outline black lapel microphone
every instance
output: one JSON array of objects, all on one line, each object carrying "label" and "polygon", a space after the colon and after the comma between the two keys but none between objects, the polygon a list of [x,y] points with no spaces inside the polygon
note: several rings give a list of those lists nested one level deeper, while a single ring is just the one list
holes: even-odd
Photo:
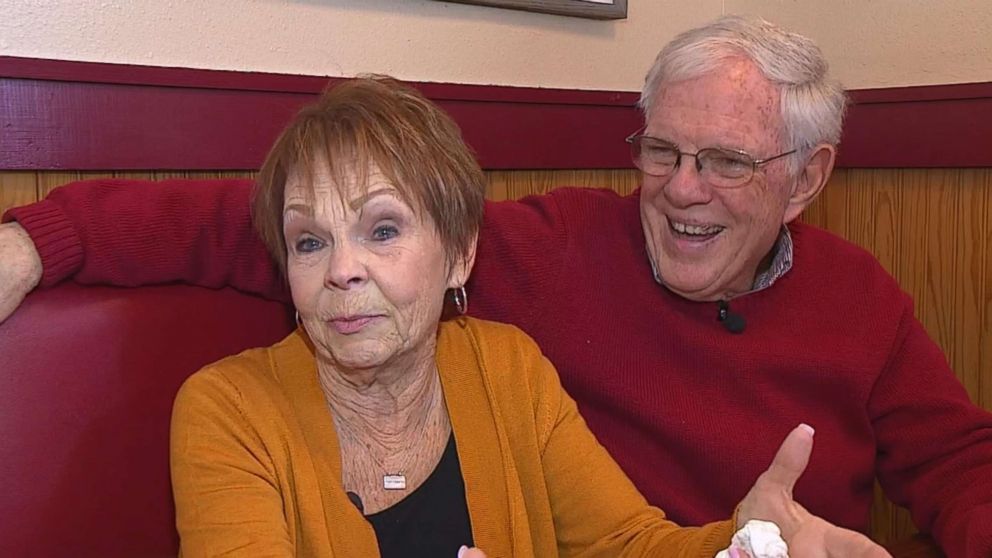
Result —
[{"label": "black lapel microphone", "polygon": [[357,493],[351,491],[347,491],[346,494],[348,498],[352,503],[357,508],[359,512],[364,514],[364,506],[362,501],[360,497]]},{"label": "black lapel microphone", "polygon": [[728,331],[735,334],[740,334],[746,329],[746,321],[743,316],[731,311],[728,302],[721,299],[718,303],[718,311],[717,320],[722,323],[723,327]]}]

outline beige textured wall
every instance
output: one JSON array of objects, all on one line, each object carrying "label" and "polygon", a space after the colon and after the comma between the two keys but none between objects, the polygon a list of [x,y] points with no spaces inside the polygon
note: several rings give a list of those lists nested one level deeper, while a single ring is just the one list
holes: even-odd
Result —
[{"label": "beige textured wall", "polygon": [[826,51],[839,78],[853,88],[992,80],[992,0],[765,0],[628,0],[629,19],[605,22],[423,0],[0,0],[0,55],[170,66],[344,76],[370,71],[388,73],[410,80],[610,90],[637,90],[656,51],[673,34],[725,12],[757,14],[813,36]]}]

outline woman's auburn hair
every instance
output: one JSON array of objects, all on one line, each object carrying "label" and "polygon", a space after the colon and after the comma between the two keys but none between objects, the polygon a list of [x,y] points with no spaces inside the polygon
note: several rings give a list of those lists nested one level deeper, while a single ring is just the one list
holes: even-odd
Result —
[{"label": "woman's auburn hair", "polygon": [[283,230],[285,188],[289,176],[294,174],[308,184],[312,197],[315,173],[325,169],[342,197],[350,180],[367,189],[370,171],[375,169],[391,182],[405,202],[423,218],[425,212],[433,222],[449,263],[453,265],[469,255],[481,227],[484,207],[485,178],[472,152],[464,142],[457,124],[446,113],[415,89],[387,76],[367,75],[343,81],[326,89],[317,101],[301,109],[275,142],[260,170],[252,197],[252,219],[259,235],[282,272],[286,272],[287,250]]}]

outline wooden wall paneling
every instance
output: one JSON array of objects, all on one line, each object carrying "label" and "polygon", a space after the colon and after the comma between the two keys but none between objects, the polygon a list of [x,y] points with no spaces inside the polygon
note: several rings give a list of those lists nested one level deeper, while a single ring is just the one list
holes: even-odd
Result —
[{"label": "wooden wall paneling", "polygon": [[[895,274],[902,251],[899,233],[903,223],[901,212],[905,191],[900,183],[898,172],[888,172],[884,175],[872,170],[843,169],[831,180],[824,197],[826,211],[823,222],[818,224],[871,251],[889,272]],[[874,502],[871,512],[871,535],[878,541],[884,544],[900,540],[916,532],[908,511],[888,501],[877,482],[874,489]]]},{"label": "wooden wall paneling", "polygon": [[950,359],[957,374],[972,396],[981,396],[980,346],[982,338],[980,305],[983,276],[983,255],[988,253],[984,245],[983,231],[984,225],[980,220],[984,212],[984,193],[973,172],[962,169],[946,171],[959,196],[958,216],[947,216],[946,226],[952,230],[954,236],[953,275],[947,279],[954,284],[954,302],[951,308],[956,327],[954,341],[950,347]]},{"label": "wooden wall paneling", "polygon": [[846,207],[847,199],[847,183],[848,171],[844,169],[836,169],[829,182],[816,200],[802,215],[802,220],[813,225],[835,231],[846,231],[847,215]]},{"label": "wooden wall paneling", "polygon": [[918,532],[908,510],[891,502],[885,495],[877,481],[874,486],[874,498],[871,510],[869,533],[872,539],[883,545],[906,539]]},{"label": "wooden wall paneling", "polygon": [[12,207],[27,204],[38,200],[39,196],[36,173],[32,171],[23,172],[11,171],[0,172],[0,214]]},{"label": "wooden wall paneling", "polygon": [[216,178],[227,179],[234,178],[253,179],[257,176],[257,172],[245,170],[246,171],[219,171],[210,174]]},{"label": "wooden wall paneling", "polygon": [[873,244],[875,237],[875,224],[873,213],[875,205],[875,191],[873,181],[875,177],[873,173],[862,170],[854,170],[848,174],[847,188],[848,190],[845,211],[849,217],[846,221],[846,238],[860,246],[877,249]]},{"label": "wooden wall paneling", "polygon": [[936,179],[925,186],[919,192],[926,201],[927,247],[926,264],[922,270],[925,274],[927,299],[920,310],[921,319],[932,338],[942,347],[953,367],[954,345],[957,328],[954,318],[955,293],[958,281],[954,277],[957,271],[954,267],[955,254],[959,249],[954,233],[953,220],[960,218],[960,188],[950,180],[947,172],[923,171],[923,177],[931,176]]},{"label": "wooden wall paneling", "polygon": [[872,203],[869,215],[873,229],[871,244],[874,248],[873,252],[879,261],[890,274],[894,274],[902,253],[902,244],[898,241],[899,231],[903,229],[902,213],[901,213],[903,198],[896,180],[871,180],[866,187],[872,194]]},{"label": "wooden wall paneling", "polygon": [[992,171],[976,173],[976,186],[981,187],[981,199],[974,201],[976,207],[980,205],[980,209],[975,212],[974,219],[977,224],[975,238],[976,238],[975,267],[981,267],[979,283],[974,287],[978,315],[976,325],[981,333],[977,347],[979,376],[977,390],[973,394],[984,408],[992,410]]},{"label": "wooden wall paneling", "polygon": [[821,192],[819,196],[805,209],[798,219],[801,221],[818,227],[825,228],[825,223],[828,210],[828,200],[834,196],[833,190],[838,189],[837,182],[841,180],[839,170],[835,170],[830,180]]},{"label": "wooden wall paneling", "polygon": [[183,179],[190,178],[190,173],[186,171],[170,170],[165,171],[156,171],[151,173],[151,179],[156,181],[172,179]]},{"label": "wooden wall paneling", "polygon": [[54,189],[62,185],[82,179],[82,173],[73,171],[50,171],[46,172],[41,172],[37,173],[38,190],[39,194],[39,199],[43,199]]},{"label": "wooden wall paneling", "polygon": [[154,171],[114,171],[112,174],[113,178],[136,180],[154,180]]},{"label": "wooden wall paneling", "polygon": [[917,317],[928,302],[925,270],[928,264],[927,244],[930,231],[927,219],[927,209],[926,198],[921,194],[929,185],[929,177],[917,172],[898,171],[890,182],[899,190],[901,201],[902,226],[899,232],[899,241],[901,245],[900,255],[892,271],[904,290],[913,296]]},{"label": "wooden wall paneling", "polygon": [[640,184],[638,171],[631,169],[607,169],[603,170],[559,170],[553,171],[541,170],[519,171],[487,171],[488,183],[487,198],[497,201],[516,199],[529,195],[546,193],[556,188],[567,186],[608,188],[623,194],[631,193]]}]

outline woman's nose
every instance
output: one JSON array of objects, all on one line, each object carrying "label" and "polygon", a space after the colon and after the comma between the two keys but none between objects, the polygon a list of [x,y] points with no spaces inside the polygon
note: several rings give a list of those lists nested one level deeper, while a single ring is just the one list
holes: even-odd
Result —
[{"label": "woman's nose", "polygon": [[325,285],[330,288],[345,290],[359,286],[367,280],[367,269],[362,248],[351,242],[339,242],[332,247],[325,276]]}]

